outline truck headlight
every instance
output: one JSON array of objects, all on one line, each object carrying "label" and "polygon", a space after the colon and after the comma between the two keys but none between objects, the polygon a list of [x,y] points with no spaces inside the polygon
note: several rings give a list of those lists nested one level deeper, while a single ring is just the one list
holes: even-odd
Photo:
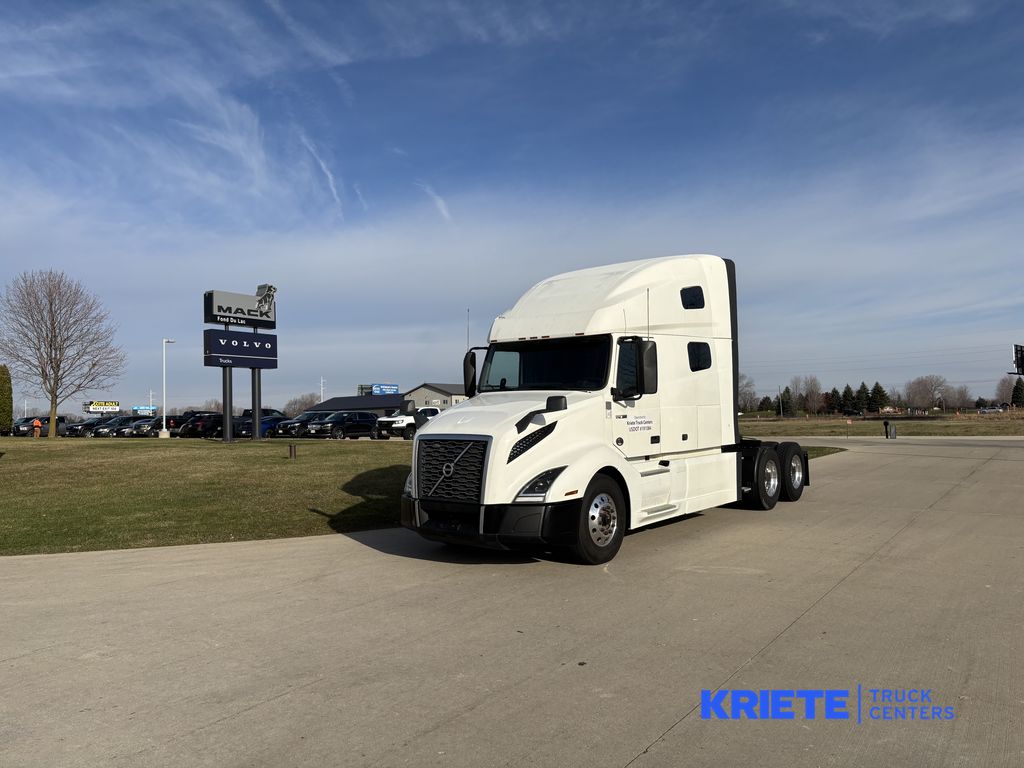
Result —
[{"label": "truck headlight", "polygon": [[520,489],[515,500],[517,502],[534,502],[543,501],[546,495],[553,483],[566,467],[560,467],[548,470],[538,475]]},{"label": "truck headlight", "polygon": [[413,476],[411,471],[407,477],[405,482],[404,487],[403,493],[411,497],[413,492]]}]

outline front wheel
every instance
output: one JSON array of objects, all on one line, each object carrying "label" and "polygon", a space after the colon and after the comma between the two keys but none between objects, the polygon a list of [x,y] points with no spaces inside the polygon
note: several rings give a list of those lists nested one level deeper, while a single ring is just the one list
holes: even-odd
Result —
[{"label": "front wheel", "polygon": [[586,564],[603,564],[614,558],[622,544],[628,520],[628,510],[619,485],[607,475],[598,475],[590,482],[583,500],[574,550],[577,557]]},{"label": "front wheel", "polygon": [[415,427],[410,425],[405,427],[403,431],[403,438],[406,440],[413,440],[415,433]]},{"label": "front wheel", "polygon": [[332,438],[338,440],[345,438],[344,431],[340,428],[336,428],[332,430],[331,435]]}]

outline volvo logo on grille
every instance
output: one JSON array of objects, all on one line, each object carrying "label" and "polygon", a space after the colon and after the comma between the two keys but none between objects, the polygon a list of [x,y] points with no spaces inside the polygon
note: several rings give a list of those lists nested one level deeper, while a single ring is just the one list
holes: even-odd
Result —
[{"label": "volvo logo on grille", "polygon": [[441,468],[441,475],[427,494],[428,497],[433,496],[439,486],[446,480],[451,479],[455,471],[455,467],[472,446],[472,442],[468,442],[456,458],[451,461],[444,463]]}]

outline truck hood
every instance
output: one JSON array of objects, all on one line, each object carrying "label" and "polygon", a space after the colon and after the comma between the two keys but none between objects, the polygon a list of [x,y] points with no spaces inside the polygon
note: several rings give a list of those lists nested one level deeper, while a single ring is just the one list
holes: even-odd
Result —
[{"label": "truck hood", "polygon": [[536,419],[535,423],[545,423],[540,419],[546,419],[550,422],[586,408],[586,404],[595,404],[603,401],[603,392],[573,392],[550,390],[530,390],[525,391],[485,392],[444,411],[418,430],[417,435],[429,436],[434,435],[470,434],[475,435],[481,434],[499,436],[510,431],[515,433],[515,424],[527,414],[544,408],[548,397],[552,395],[566,395],[567,410],[555,412]]}]

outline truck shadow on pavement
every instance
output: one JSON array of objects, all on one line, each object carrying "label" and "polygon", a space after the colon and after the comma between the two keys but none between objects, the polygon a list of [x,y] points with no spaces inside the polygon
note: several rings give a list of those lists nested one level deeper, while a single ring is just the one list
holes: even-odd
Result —
[{"label": "truck shadow on pavement", "polygon": [[449,546],[424,539],[415,533],[399,527],[400,496],[409,468],[406,464],[372,469],[355,476],[341,485],[340,490],[361,500],[336,513],[309,506],[308,511],[324,518],[331,529],[361,544],[385,554],[416,559],[457,564],[509,564],[537,562],[539,559],[561,561],[562,557],[557,553],[494,550]]}]

